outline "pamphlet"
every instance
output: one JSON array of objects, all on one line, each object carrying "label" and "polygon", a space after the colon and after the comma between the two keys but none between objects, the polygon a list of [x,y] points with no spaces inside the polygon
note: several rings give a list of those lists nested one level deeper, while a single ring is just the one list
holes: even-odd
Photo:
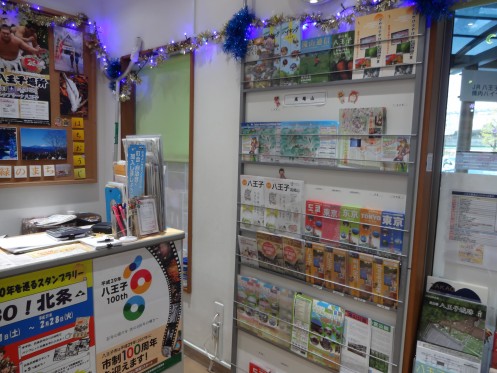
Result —
[{"label": "pamphlet", "polygon": [[343,308],[320,300],[313,299],[311,318],[311,331],[309,339],[309,353],[308,358],[320,364],[333,369],[337,369],[340,362],[344,332],[344,316],[345,312]]},{"label": "pamphlet", "polygon": [[356,372],[366,372],[368,368],[371,337],[371,319],[357,314],[350,311],[345,311],[345,330],[344,347],[342,351],[341,361],[341,365]]},{"label": "pamphlet", "polygon": [[369,363],[369,368],[371,373],[392,373],[392,368],[393,347],[394,341],[394,327],[371,319],[371,341]]},{"label": "pamphlet", "polygon": [[309,333],[311,326],[311,315],[313,299],[300,293],[296,293],[294,298],[293,311],[293,323],[291,345],[291,350],[301,356],[308,357],[309,341]]}]

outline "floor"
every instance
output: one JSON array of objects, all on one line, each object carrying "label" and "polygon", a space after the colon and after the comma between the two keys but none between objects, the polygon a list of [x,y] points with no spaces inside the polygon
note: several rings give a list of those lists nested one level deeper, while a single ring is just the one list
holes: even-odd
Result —
[{"label": "floor", "polygon": [[184,355],[184,372],[187,373],[202,373],[209,372],[207,368],[188,356]]},{"label": "floor", "polygon": [[[184,359],[184,373],[205,373],[209,372],[207,366],[202,364],[197,360],[192,357],[188,356],[186,353],[183,355]],[[221,370],[217,364],[214,364],[213,368],[212,373],[219,373],[222,371]]]}]

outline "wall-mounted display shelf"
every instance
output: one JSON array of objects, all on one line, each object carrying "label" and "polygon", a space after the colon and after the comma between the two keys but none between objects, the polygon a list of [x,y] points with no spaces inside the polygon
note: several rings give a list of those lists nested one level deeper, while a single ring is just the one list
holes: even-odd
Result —
[{"label": "wall-mounted display shelf", "polygon": [[[367,372],[369,368],[386,373],[399,372],[406,298],[413,209],[422,82],[424,27],[412,8],[399,8],[356,18],[354,30],[328,35],[304,22],[285,22],[278,26],[259,29],[253,36],[248,55],[242,67],[239,151],[239,179],[234,320],[232,355],[233,372],[242,371],[257,351],[237,334],[240,330],[333,371]],[[387,351],[377,347],[379,339],[389,340]],[[268,362],[278,358],[267,352]]]}]

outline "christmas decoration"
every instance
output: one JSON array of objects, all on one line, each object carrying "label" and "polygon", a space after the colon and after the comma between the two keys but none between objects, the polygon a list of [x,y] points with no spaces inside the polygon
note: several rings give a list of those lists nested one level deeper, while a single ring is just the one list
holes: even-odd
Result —
[{"label": "christmas decoration", "polygon": [[427,23],[428,27],[430,26],[432,21],[439,21],[439,20],[452,17],[452,13],[450,9],[458,0],[414,0],[414,4],[416,11],[423,15],[427,17]]},{"label": "christmas decoration", "polygon": [[[328,34],[344,25],[353,25],[357,16],[388,10],[399,6],[400,0],[356,0],[355,5],[345,8],[342,4],[342,9],[334,14],[326,16],[320,13],[306,14],[294,16],[275,15],[265,20],[257,18],[245,7],[235,14],[231,20],[219,31],[206,31],[190,36],[185,35],[183,40],[171,42],[139,56],[139,60],[135,64],[137,70],[129,74],[120,81],[120,89],[119,96],[121,101],[129,100],[133,84],[140,84],[139,74],[144,67],[154,68],[160,65],[173,55],[191,53],[210,42],[223,43],[223,50],[238,60],[244,58],[249,42],[246,32],[251,28],[258,28],[276,26],[288,21],[299,21],[303,28],[316,27]],[[17,12],[25,19],[37,25],[49,27],[55,25],[74,28],[86,27],[86,46],[94,52],[100,63],[102,71],[111,80],[118,70],[118,61],[110,59],[105,46],[101,42],[99,34],[99,27],[84,14],[80,13],[75,16],[55,16],[44,14],[39,6],[32,5],[23,2],[15,3],[3,0],[1,3],[0,12]],[[418,12],[427,16],[429,20],[436,20],[450,16],[449,8],[458,0],[413,0]]]},{"label": "christmas decoration", "polygon": [[223,46],[223,51],[232,55],[236,60],[240,60],[244,58],[247,52],[248,42],[248,35],[249,27],[255,18],[254,14],[249,12],[248,7],[243,7],[240,11],[236,13],[226,26],[226,34]]},{"label": "christmas decoration", "polygon": [[105,69],[105,73],[110,81],[109,86],[111,90],[115,90],[116,85],[115,81],[119,76],[121,73],[121,65],[119,59],[112,59],[107,65]]}]

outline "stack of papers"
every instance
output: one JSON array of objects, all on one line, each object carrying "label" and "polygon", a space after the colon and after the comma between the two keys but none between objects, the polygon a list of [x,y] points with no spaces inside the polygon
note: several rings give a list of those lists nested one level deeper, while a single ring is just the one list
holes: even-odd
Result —
[{"label": "stack of papers", "polygon": [[42,218],[30,219],[29,223],[34,225],[37,226],[49,227],[56,226],[69,222],[77,218],[77,216],[75,215],[68,215],[56,214],[48,217]]},{"label": "stack of papers", "polygon": [[[39,234],[26,235],[9,237],[0,239],[0,248],[12,253],[17,254],[48,247],[60,245],[63,244],[59,241],[45,233],[41,233]],[[62,243],[65,244],[72,242],[77,242],[77,240],[69,240]]]}]

